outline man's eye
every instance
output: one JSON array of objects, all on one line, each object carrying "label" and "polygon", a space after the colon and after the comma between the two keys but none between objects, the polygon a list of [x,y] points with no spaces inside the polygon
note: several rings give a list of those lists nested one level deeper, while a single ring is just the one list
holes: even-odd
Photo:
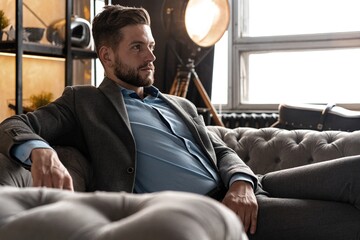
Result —
[{"label": "man's eye", "polygon": [[136,45],[132,46],[132,49],[136,50],[140,50],[141,48],[141,46],[139,45]]}]

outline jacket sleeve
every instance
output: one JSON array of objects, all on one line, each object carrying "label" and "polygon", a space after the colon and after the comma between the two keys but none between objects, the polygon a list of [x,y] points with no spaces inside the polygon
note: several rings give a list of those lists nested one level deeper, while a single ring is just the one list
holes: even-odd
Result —
[{"label": "jacket sleeve", "polygon": [[223,181],[226,186],[230,181],[231,177],[238,173],[245,174],[251,178],[254,185],[254,189],[256,189],[258,183],[258,179],[257,177],[246,163],[238,156],[234,150],[226,146],[226,145],[215,133],[208,130],[208,134],[210,138],[213,145],[217,160],[217,166],[221,177]]},{"label": "jacket sleeve", "polygon": [[0,125],[0,152],[11,158],[10,153],[13,146],[23,143],[29,140],[39,140],[47,142],[51,145],[52,141],[62,135],[70,131],[74,128],[76,123],[73,104],[74,93],[71,87],[67,87],[62,96],[53,102],[32,112],[26,114],[16,115],[5,119]]}]

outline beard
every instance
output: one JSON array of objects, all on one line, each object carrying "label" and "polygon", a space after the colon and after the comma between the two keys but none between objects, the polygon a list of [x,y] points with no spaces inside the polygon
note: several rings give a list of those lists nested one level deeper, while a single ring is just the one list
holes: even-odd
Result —
[{"label": "beard", "polygon": [[115,61],[116,65],[114,71],[115,76],[122,81],[131,85],[138,87],[146,87],[152,85],[154,81],[154,74],[153,76],[154,71],[143,76],[140,75],[140,69],[144,68],[149,66],[149,63],[144,64],[136,68],[131,67],[124,63],[118,58]]}]

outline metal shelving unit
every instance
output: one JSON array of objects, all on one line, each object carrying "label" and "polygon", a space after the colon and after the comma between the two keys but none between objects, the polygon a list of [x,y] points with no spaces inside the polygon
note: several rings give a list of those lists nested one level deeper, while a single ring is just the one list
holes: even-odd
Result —
[{"label": "metal shelving unit", "polygon": [[15,36],[15,41],[4,41],[0,42],[0,52],[16,53],[16,60],[15,67],[16,65],[15,94],[15,111],[17,115],[23,113],[23,105],[22,107],[23,99],[23,81],[22,74],[23,54],[42,56],[65,58],[65,86],[72,85],[72,80],[73,68],[72,63],[73,59],[93,59],[97,57],[96,52],[86,49],[71,47],[71,22],[72,8],[73,0],[66,0],[66,12],[65,16],[66,22],[66,37],[64,46],[57,46],[34,43],[28,42],[24,42],[22,34],[23,30],[23,0],[16,0],[16,22],[15,27],[16,31]]}]

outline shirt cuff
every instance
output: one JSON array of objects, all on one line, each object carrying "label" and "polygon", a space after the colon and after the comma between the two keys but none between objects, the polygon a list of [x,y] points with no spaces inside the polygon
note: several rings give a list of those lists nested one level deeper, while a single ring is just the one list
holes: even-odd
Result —
[{"label": "shirt cuff", "polygon": [[11,149],[11,155],[23,163],[27,165],[31,166],[32,163],[30,159],[30,155],[32,150],[38,148],[51,148],[46,142],[39,140],[30,140],[28,141],[23,143],[15,146]]},{"label": "shirt cuff", "polygon": [[229,182],[229,186],[236,181],[244,181],[249,182],[252,186],[254,189],[254,183],[253,179],[249,175],[242,173],[238,173],[234,174],[231,178]]}]

